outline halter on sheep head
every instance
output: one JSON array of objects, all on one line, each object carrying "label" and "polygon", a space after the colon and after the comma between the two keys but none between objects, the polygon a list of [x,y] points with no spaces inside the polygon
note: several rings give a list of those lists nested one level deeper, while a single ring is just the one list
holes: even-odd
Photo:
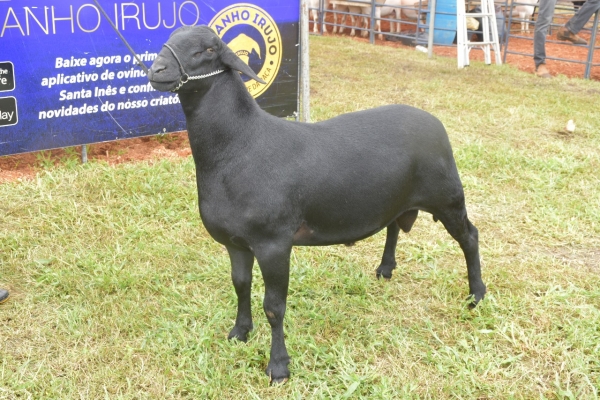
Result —
[{"label": "halter on sheep head", "polygon": [[230,69],[238,71],[261,83],[266,83],[257,76],[255,72],[230,49],[212,29],[206,26],[184,26],[174,31],[154,62],[149,72],[149,78],[152,85],[157,91],[197,91],[206,85],[205,79]]}]

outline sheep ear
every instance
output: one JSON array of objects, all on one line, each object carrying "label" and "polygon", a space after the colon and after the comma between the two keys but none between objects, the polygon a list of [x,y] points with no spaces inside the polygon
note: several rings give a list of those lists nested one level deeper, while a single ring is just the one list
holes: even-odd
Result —
[{"label": "sheep ear", "polygon": [[221,61],[230,68],[238,71],[265,85],[267,83],[257,76],[251,68],[244,62],[230,49],[225,45],[224,45],[222,49],[221,56]]}]

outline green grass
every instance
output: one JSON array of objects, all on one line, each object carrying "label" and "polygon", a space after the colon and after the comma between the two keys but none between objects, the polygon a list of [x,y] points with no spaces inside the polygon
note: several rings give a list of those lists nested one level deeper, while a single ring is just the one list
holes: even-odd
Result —
[{"label": "green grass", "polygon": [[[377,47],[341,38],[311,37],[312,118],[319,121],[342,113],[392,103],[407,103],[434,113],[447,127],[464,184],[470,217],[479,229],[483,274],[489,293],[484,302],[471,312],[464,305],[468,289],[464,259],[457,244],[427,215],[420,215],[411,234],[399,236],[398,267],[389,283],[374,279],[385,237],[383,232],[352,247],[294,248],[286,328],[292,380],[271,388],[263,371],[269,359],[270,330],[262,311],[263,284],[256,267],[252,298],[255,328],[247,344],[225,340],[235,318],[235,298],[226,251],[207,236],[198,215],[192,158],[114,166],[101,164],[45,166],[36,179],[0,185],[0,287],[11,288],[12,298],[0,307],[0,399],[154,399],[409,398],[507,399],[512,398],[597,399],[600,389],[600,126],[598,115],[599,83],[561,77],[542,80],[508,67],[485,66],[475,62],[466,70],[457,70],[455,59],[434,58],[412,50]],[[572,136],[560,133],[570,118],[578,127]]]}]

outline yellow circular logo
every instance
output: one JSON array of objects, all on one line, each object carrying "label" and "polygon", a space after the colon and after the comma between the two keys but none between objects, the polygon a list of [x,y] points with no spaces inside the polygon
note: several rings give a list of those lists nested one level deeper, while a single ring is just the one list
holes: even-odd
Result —
[{"label": "yellow circular logo", "polygon": [[280,68],[282,56],[282,42],[279,30],[275,22],[265,10],[252,4],[238,3],[221,10],[211,21],[208,25],[215,31],[234,53],[250,66],[266,84],[260,83],[252,79],[246,80],[246,86],[253,97],[257,97],[263,94],[273,82]]}]

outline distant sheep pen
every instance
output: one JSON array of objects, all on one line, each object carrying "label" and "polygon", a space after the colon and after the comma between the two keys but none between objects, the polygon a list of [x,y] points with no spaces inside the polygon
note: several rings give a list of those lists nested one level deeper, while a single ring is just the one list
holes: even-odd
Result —
[{"label": "distant sheep pen", "polygon": [[[361,1],[313,0],[308,2],[311,11],[311,33],[369,37],[371,42],[380,44],[413,46],[418,45],[427,46],[428,26],[428,2],[424,0],[365,0]],[[600,39],[597,34],[598,30],[598,13],[591,19],[580,35],[589,41],[587,46],[556,40],[556,29],[564,24],[578,8],[580,2],[558,0],[553,21],[547,40],[548,63],[556,74],[600,80],[600,53],[596,51],[600,48]],[[537,5],[530,0],[497,2],[497,8],[504,18],[508,33],[501,42],[503,62],[516,65],[523,70],[533,71],[533,34],[537,12]],[[451,43],[435,43],[434,54],[456,57],[455,46]],[[378,12],[373,22],[370,21],[371,11],[370,3],[376,3]],[[468,10],[478,7],[479,2],[468,0],[466,6]],[[472,59],[482,59],[480,51],[471,52]],[[478,34],[472,30],[471,35]],[[348,7],[351,3],[357,6]]]}]

